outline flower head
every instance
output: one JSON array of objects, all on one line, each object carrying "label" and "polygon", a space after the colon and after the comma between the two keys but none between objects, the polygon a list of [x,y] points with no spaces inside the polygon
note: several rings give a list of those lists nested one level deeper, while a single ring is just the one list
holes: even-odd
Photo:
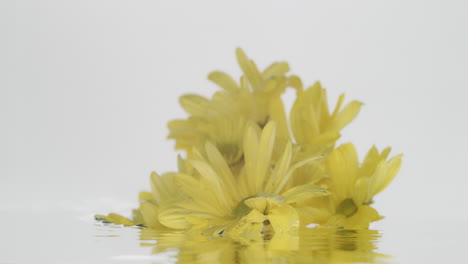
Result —
[{"label": "flower head", "polygon": [[162,213],[159,218],[162,223],[172,228],[187,228],[191,226],[203,227],[214,234],[223,233],[238,234],[246,232],[252,232],[259,234],[270,224],[273,232],[294,232],[299,226],[299,217],[295,209],[295,203],[312,197],[329,195],[327,191],[317,186],[309,184],[286,188],[295,169],[319,157],[312,157],[308,160],[296,163],[291,163],[292,151],[291,143],[287,144],[278,163],[274,164],[271,159],[274,146],[276,127],[273,122],[269,122],[262,130],[254,124],[249,124],[245,132],[243,150],[245,157],[245,165],[237,176],[233,172],[217,148],[208,141],[205,148],[206,157],[198,152],[196,152],[197,159],[188,160],[199,176],[179,174],[175,178],[182,191],[187,195],[187,199],[178,203],[176,207]]},{"label": "flower head", "polygon": [[330,182],[329,190],[334,194],[328,198],[331,199],[330,216],[327,223],[334,225],[343,226],[347,228],[366,228],[370,222],[376,221],[382,218],[375,209],[370,206],[373,202],[373,197],[387,187],[396,175],[400,168],[401,164],[401,154],[387,160],[390,151],[389,147],[380,152],[374,146],[370,149],[361,165],[358,161],[356,150],[353,144],[349,143],[336,148],[326,159],[326,169]]},{"label": "flower head", "polygon": [[[195,147],[203,152],[205,142],[210,141],[219,149],[229,164],[236,164],[242,157],[242,143],[245,125],[249,122],[255,123],[262,127],[270,120],[277,120],[284,119],[284,108],[281,101],[280,96],[289,85],[296,79],[285,75],[289,70],[288,64],[283,62],[275,63],[266,68],[263,72],[259,71],[255,63],[247,57],[241,49],[236,50],[238,62],[243,72],[238,85],[228,74],[218,71],[210,73],[208,78],[223,89],[214,94],[212,98],[208,99],[198,95],[192,94],[182,96],[180,102],[185,111],[190,115],[188,119],[170,121],[168,125],[170,130],[169,138],[176,139],[176,149],[183,149],[189,153]],[[287,127],[281,127],[279,133],[287,133]]]}]

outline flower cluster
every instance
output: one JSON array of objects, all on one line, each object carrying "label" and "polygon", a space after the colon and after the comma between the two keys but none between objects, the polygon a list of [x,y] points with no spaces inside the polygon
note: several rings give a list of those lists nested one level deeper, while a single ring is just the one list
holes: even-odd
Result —
[{"label": "flower cluster", "polygon": [[[151,175],[151,192],[141,192],[140,197],[140,208],[134,211],[132,220],[116,214],[96,215],[97,220],[127,225],[139,225],[160,230],[172,230],[195,231],[210,236],[245,237],[295,235],[306,225],[313,224],[350,229],[368,228],[369,223],[382,218],[371,205],[374,196],[385,188],[397,174],[401,164],[401,154],[389,159],[390,147],[380,152],[375,146],[370,149],[363,161],[359,162],[354,145],[349,143],[336,147],[336,142],[340,137],[340,131],[354,119],[359,112],[362,104],[356,100],[344,105],[344,95],[340,96],[333,110],[329,109],[326,91],[318,82],[305,89],[299,76],[288,75],[289,67],[285,62],[274,63],[261,72],[241,49],[236,49],[237,60],[243,73],[238,82],[225,73],[217,71],[210,73],[208,78],[222,88],[209,98],[193,94],[185,95],[180,98],[180,103],[189,116],[185,119],[171,121],[168,125],[170,131],[169,138],[174,139],[176,149],[185,151],[186,158],[179,157],[177,172]],[[297,97],[287,117],[281,96],[289,88],[294,89]]]}]

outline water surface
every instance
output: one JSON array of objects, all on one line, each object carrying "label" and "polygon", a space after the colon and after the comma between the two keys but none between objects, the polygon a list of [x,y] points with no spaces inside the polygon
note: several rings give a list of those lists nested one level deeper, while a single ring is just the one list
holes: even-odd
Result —
[{"label": "water surface", "polygon": [[[87,202],[67,203],[55,203],[51,200],[31,205],[9,203],[0,207],[0,235],[0,264],[36,263],[79,264],[152,263],[325,263],[466,263],[468,244],[466,240],[468,234],[464,219],[441,218],[437,219],[421,219],[393,216],[371,225],[372,229],[362,231],[310,228],[301,230],[299,237],[275,238],[265,240],[245,239],[233,239],[225,237],[207,237],[179,232],[159,232],[145,228],[127,227],[98,223],[93,219],[93,213],[104,212],[116,202],[99,204],[95,198]],[[131,207],[126,205],[120,212],[129,212]]]}]

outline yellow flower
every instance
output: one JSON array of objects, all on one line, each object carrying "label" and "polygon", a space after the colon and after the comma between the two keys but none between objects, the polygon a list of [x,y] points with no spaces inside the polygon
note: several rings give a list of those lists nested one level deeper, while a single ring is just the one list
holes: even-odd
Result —
[{"label": "yellow flower", "polygon": [[349,143],[340,146],[329,155],[326,160],[326,170],[330,178],[330,191],[334,194],[330,196],[333,216],[329,220],[329,224],[343,226],[346,228],[367,228],[369,223],[383,218],[370,205],[373,201],[373,197],[387,187],[396,175],[400,168],[401,164],[401,154],[387,160],[391,148],[384,149],[381,153],[374,147],[371,148],[361,165],[359,165],[356,151],[353,144]]},{"label": "yellow flower", "polygon": [[[340,130],[350,123],[357,115],[361,109],[362,103],[357,101],[353,101],[343,107],[344,97],[344,93],[340,96],[332,113],[329,109],[326,91],[319,82],[303,91],[302,88],[302,82],[297,77],[298,89],[297,98],[291,110],[290,117],[291,136],[287,133],[280,134],[280,137],[286,137],[281,142],[289,140],[294,136],[295,142],[294,160],[301,160],[311,156],[321,155],[326,156],[333,150],[336,142],[340,137]],[[297,185],[308,183],[322,184],[325,177],[323,159],[310,163],[296,170],[293,176],[293,180]],[[281,127],[287,127],[287,123],[286,119],[278,118]]]},{"label": "yellow flower", "polygon": [[292,131],[297,143],[309,147],[314,147],[321,152],[329,151],[333,148],[336,141],[340,136],[340,130],[352,121],[356,117],[360,110],[362,103],[357,101],[353,101],[341,109],[344,101],[344,93],[340,96],[333,112],[329,112],[326,90],[318,82],[304,91],[299,93],[291,111],[290,119]]},{"label": "yellow flower", "polygon": [[[351,143],[335,148],[336,141],[341,137],[341,130],[353,120],[360,111],[362,103],[353,101],[344,106],[344,95],[340,96],[333,110],[329,109],[326,91],[318,82],[304,90],[301,79],[292,75],[286,75],[289,70],[288,64],[283,62],[274,63],[261,72],[241,49],[236,49],[237,59],[243,74],[238,83],[227,74],[217,71],[210,73],[208,78],[222,88],[209,99],[195,94],[184,95],[180,99],[180,103],[189,116],[185,119],[171,121],[168,125],[170,131],[169,138],[175,139],[175,149],[186,150],[186,157],[178,157],[178,171],[160,176],[155,173],[151,175],[152,192],[140,192],[140,208],[134,211],[131,219],[112,213],[106,216],[97,215],[96,219],[119,224],[147,226],[155,230],[177,230],[185,232],[198,232],[210,236],[221,234],[238,239],[270,239],[271,245],[288,241],[294,244],[296,234],[302,225],[313,223],[335,227],[356,229],[367,228],[369,223],[382,218],[371,205],[374,196],[385,188],[395,176],[401,165],[401,154],[387,160],[390,149],[379,152],[374,146],[368,153],[362,164],[359,164],[355,148]],[[297,90],[297,98],[292,107],[288,120],[281,96],[288,86]]]},{"label": "yellow flower", "polygon": [[238,176],[233,173],[217,148],[207,141],[205,148],[206,158],[198,152],[198,159],[188,160],[199,175],[177,174],[176,181],[181,190],[187,195],[188,199],[178,203],[176,207],[163,210],[159,216],[159,221],[170,228],[183,229],[193,227],[203,229],[204,234],[211,235],[220,234],[234,236],[258,236],[262,233],[291,234],[297,232],[299,225],[299,216],[295,209],[295,203],[314,197],[328,195],[327,191],[314,185],[309,184],[285,188],[294,170],[317,157],[312,157],[308,160],[292,164],[291,160],[292,154],[291,143],[287,144],[281,157],[277,164],[272,164],[271,160],[275,139],[276,128],[274,122],[269,122],[262,130],[254,124],[247,126],[243,147],[245,165]]},{"label": "yellow flower", "polygon": [[[262,127],[270,120],[285,119],[284,109],[280,97],[288,85],[294,84],[295,77],[289,77],[285,75],[289,70],[288,63],[274,63],[260,73],[254,62],[248,58],[240,48],[236,50],[238,62],[244,74],[240,79],[240,84],[236,83],[230,76],[222,72],[216,71],[209,74],[208,78],[220,86],[222,90],[215,93],[211,99],[192,94],[181,96],[180,102],[185,111],[190,115],[188,119],[171,121],[168,125],[170,132],[168,137],[176,140],[176,149],[186,150],[189,154],[193,147],[203,152],[205,142],[210,141],[219,149],[229,164],[238,163],[242,156],[242,140],[245,124],[252,121]],[[287,134],[287,126],[278,128],[279,133]]]},{"label": "yellow flower", "polygon": [[127,226],[138,225],[158,229],[167,229],[167,227],[161,224],[158,219],[160,211],[165,208],[170,208],[177,202],[184,198],[177,188],[174,181],[175,173],[167,173],[160,176],[157,173],[153,172],[150,177],[151,182],[152,192],[141,192],[139,196],[140,205],[139,209],[133,211],[133,220],[114,213],[111,213],[106,216],[102,215],[96,215],[95,218],[102,221],[117,224],[121,224]]}]

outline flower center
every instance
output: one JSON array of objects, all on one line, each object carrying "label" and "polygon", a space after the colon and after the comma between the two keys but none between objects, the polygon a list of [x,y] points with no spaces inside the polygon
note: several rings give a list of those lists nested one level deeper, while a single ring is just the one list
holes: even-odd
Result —
[{"label": "flower center", "polygon": [[336,212],[339,214],[345,215],[346,217],[350,217],[354,215],[358,210],[358,208],[354,202],[353,199],[350,198],[343,200],[338,206],[336,210]]},{"label": "flower center", "polygon": [[248,207],[245,203],[245,201],[251,198],[257,197],[255,196],[251,196],[246,198],[242,200],[241,200],[234,210],[234,214],[237,216],[242,217],[248,214],[252,209],[253,208]]}]

